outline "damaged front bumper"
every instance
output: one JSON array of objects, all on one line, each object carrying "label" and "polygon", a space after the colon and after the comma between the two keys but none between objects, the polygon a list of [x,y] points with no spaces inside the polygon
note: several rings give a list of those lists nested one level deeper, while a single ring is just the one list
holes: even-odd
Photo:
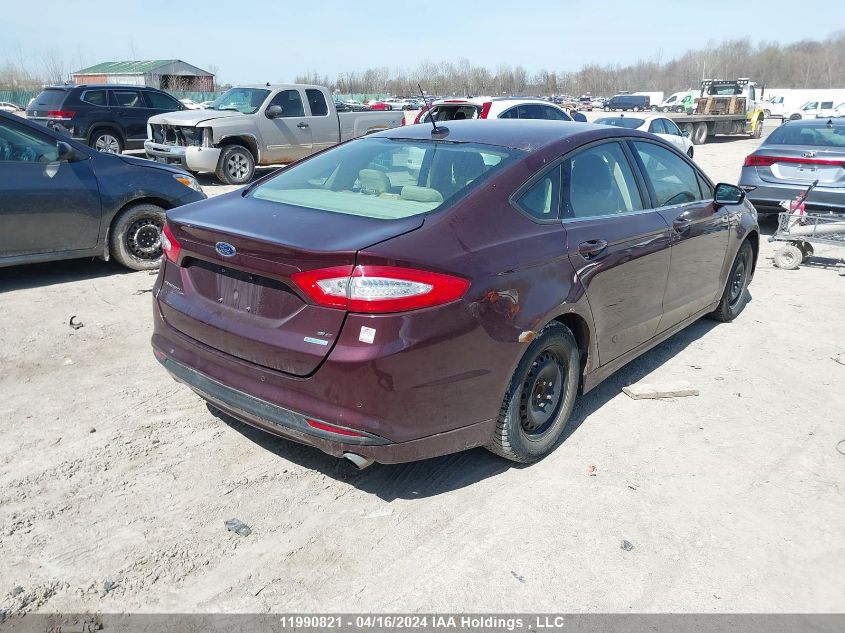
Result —
[{"label": "damaged front bumper", "polygon": [[162,163],[178,165],[190,171],[197,172],[212,172],[216,170],[220,155],[222,149],[213,147],[186,146],[158,143],[149,139],[144,142],[144,149],[148,158]]}]

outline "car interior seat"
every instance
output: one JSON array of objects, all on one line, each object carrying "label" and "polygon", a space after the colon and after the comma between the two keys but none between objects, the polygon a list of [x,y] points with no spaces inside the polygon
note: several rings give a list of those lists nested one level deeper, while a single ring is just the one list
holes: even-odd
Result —
[{"label": "car interior seat", "polygon": [[606,161],[596,154],[588,153],[572,159],[569,199],[571,209],[576,217],[585,217],[605,215],[619,212],[623,206],[615,186],[611,168]]},{"label": "car interior seat", "polygon": [[378,195],[391,191],[391,184],[389,178],[385,173],[374,169],[362,169],[359,173],[359,181],[361,188],[361,192],[370,195]]},{"label": "car interior seat", "polygon": [[476,152],[448,150],[441,150],[435,155],[431,169],[429,181],[430,186],[440,192],[444,199],[449,197],[483,174],[486,168],[482,156]]}]

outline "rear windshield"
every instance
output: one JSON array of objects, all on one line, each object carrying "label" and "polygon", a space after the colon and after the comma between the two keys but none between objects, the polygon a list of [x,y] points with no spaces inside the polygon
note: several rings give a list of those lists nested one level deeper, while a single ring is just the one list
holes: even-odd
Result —
[{"label": "rear windshield", "polygon": [[637,129],[645,123],[644,119],[632,117],[604,117],[596,120],[595,123],[598,124],[608,125],[632,129]]},{"label": "rear windshield", "polygon": [[512,149],[479,144],[399,139],[367,138],[344,144],[283,171],[277,176],[258,186],[249,194],[256,198],[337,213],[381,219],[396,219],[423,214],[445,207],[477,186],[522,153]]},{"label": "rear windshield", "polygon": [[840,148],[845,147],[845,125],[835,125],[831,127],[787,124],[776,128],[769,136],[765,144],[828,146]]},{"label": "rear windshield", "polygon": [[41,92],[35,99],[32,105],[45,106],[60,106],[63,102],[68,93],[66,90],[58,89],[48,89]]}]

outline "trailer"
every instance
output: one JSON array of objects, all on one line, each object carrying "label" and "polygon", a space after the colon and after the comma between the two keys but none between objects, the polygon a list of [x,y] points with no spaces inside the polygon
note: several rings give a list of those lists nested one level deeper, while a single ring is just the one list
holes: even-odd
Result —
[{"label": "trailer", "polygon": [[754,138],[761,138],[765,115],[761,105],[764,89],[744,78],[733,80],[702,80],[700,96],[685,113],[669,113],[665,116],[673,119],[682,131],[687,133],[695,145],[704,144],[708,138],[717,135],[749,135]]}]

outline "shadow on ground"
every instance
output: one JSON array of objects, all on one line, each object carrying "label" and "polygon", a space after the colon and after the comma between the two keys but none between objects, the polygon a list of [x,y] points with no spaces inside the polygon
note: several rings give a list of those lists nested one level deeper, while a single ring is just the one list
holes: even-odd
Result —
[{"label": "shadow on ground", "polygon": [[[8,291],[43,287],[47,286],[116,275],[132,274],[145,275],[150,271],[137,272],[128,269],[114,261],[106,262],[97,258],[85,258],[87,259],[66,260],[36,264],[25,264],[0,269],[0,293]],[[157,270],[152,272],[156,274]]]},{"label": "shadow on ground", "polygon": [[[358,471],[344,460],[329,456],[314,448],[278,438],[242,423],[210,407],[212,414],[262,448],[282,458],[349,484],[389,502],[398,499],[417,499],[431,497],[466,487],[514,468],[523,468],[527,466],[506,461],[481,448],[416,462],[394,465],[375,464],[364,471]],[[561,442],[565,442],[586,422],[590,415],[618,394],[623,386],[637,382],[658,368],[671,358],[702,337],[719,324],[703,318],[627,365],[589,393],[579,398]]]}]

